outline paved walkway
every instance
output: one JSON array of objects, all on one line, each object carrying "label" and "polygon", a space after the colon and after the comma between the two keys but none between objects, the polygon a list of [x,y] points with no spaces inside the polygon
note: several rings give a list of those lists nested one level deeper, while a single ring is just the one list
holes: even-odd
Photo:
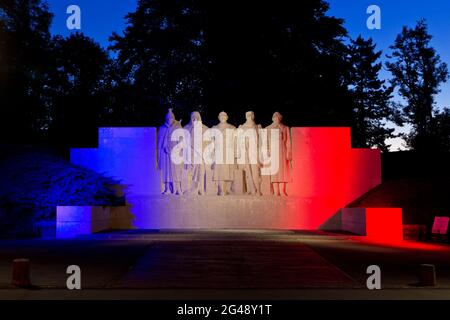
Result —
[{"label": "paved walkway", "polygon": [[129,288],[218,288],[227,289],[250,288],[347,288],[357,285],[352,279],[305,245],[300,243],[292,243],[257,241],[210,241],[169,242],[156,244],[149,248],[146,253],[128,273],[112,287]]},{"label": "paved walkway", "polygon": [[[68,240],[0,241],[0,298],[123,298],[176,298],[185,299],[189,297],[206,298],[220,297],[225,298],[285,299],[324,298],[429,298],[450,299],[450,246],[408,244],[399,246],[391,246],[358,242],[346,236],[325,234],[317,232],[225,231],[218,232],[160,232],[138,231],[119,233],[108,233]],[[16,258],[30,258],[32,266],[32,282],[42,290],[24,290],[11,287],[11,261]],[[424,289],[412,286],[417,280],[417,271],[420,263],[431,263],[436,265],[439,288]],[[381,265],[383,293],[371,293],[365,288],[366,268],[371,264]],[[70,293],[66,288],[66,267],[73,264],[79,265],[82,270],[82,291]]]}]

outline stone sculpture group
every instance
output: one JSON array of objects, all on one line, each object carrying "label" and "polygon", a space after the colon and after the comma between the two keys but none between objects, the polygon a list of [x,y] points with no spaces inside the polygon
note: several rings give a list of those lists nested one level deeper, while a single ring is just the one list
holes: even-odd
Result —
[{"label": "stone sculpture group", "polygon": [[[243,182],[245,195],[262,195],[261,189],[262,175],[269,176],[271,194],[279,196],[287,196],[287,183],[291,182],[291,168],[292,154],[290,128],[282,123],[282,115],[278,112],[273,113],[272,124],[265,128],[255,122],[255,114],[251,110],[245,113],[246,121],[237,128],[228,123],[228,116],[226,112],[222,112],[218,115],[219,123],[211,128],[204,125],[199,112],[192,112],[189,124],[183,127],[176,119],[172,109],[169,109],[164,124],[158,129],[158,169],[160,170],[163,188],[162,194],[187,195],[205,195],[207,184],[213,184],[217,195],[239,194],[233,187],[237,179],[244,177]],[[212,175],[208,180],[206,170],[212,170]],[[187,185],[183,188],[183,179],[187,179]],[[240,171],[244,174],[235,174]]]}]

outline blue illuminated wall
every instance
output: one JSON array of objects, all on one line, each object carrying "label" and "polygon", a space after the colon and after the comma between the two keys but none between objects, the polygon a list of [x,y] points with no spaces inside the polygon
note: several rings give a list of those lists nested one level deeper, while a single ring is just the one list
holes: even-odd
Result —
[{"label": "blue illuminated wall", "polygon": [[160,181],[159,174],[156,167],[156,128],[99,128],[99,147],[94,149],[71,149],[71,162],[75,164],[89,168],[95,171],[120,180],[122,184],[126,186],[126,195],[152,195],[160,193]]}]

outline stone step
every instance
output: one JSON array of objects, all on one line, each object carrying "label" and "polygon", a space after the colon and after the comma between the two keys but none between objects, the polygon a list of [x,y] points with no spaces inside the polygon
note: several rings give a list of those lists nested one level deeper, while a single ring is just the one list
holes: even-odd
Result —
[{"label": "stone step", "polygon": [[[153,196],[137,196],[127,197],[127,201],[131,204],[127,207],[113,209],[115,216],[121,216],[132,215],[133,226],[139,229],[256,229],[283,230],[313,230],[318,229],[323,221],[335,214],[337,205],[333,199],[317,199],[298,197],[255,196],[170,196],[157,195]],[[124,211],[118,214],[120,210]]]},{"label": "stone step", "polygon": [[250,230],[240,229],[221,229],[173,230],[159,230],[137,229],[131,230],[108,230],[88,235],[78,235],[78,239],[115,240],[141,240],[170,242],[171,241],[218,241],[236,241],[240,242],[257,241],[295,241],[309,239],[334,240],[345,240],[349,238],[347,235],[320,231],[311,231],[305,230],[301,231],[285,230],[260,230],[254,229]]}]

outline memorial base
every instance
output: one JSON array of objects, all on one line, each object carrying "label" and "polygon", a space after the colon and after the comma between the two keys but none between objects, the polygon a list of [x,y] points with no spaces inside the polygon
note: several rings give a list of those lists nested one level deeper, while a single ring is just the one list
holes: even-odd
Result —
[{"label": "memorial base", "polygon": [[134,217],[133,224],[136,228],[145,229],[282,229],[287,230],[318,229],[321,215],[332,215],[336,207],[326,201],[297,197],[261,196],[166,196],[136,196],[128,199],[132,205],[128,208]]},{"label": "memorial base", "polygon": [[217,230],[224,229],[251,230],[314,230],[345,231],[357,235],[363,235],[376,240],[402,240],[402,210],[398,208],[346,208],[336,211],[336,204],[331,200],[327,201],[323,199],[294,197],[263,196],[259,197],[251,196],[186,196],[159,195],[155,196],[135,196],[127,198],[128,205],[121,207],[91,207],[87,206],[57,207],[57,238],[63,238],[89,234],[107,230],[145,229],[158,230]]}]

